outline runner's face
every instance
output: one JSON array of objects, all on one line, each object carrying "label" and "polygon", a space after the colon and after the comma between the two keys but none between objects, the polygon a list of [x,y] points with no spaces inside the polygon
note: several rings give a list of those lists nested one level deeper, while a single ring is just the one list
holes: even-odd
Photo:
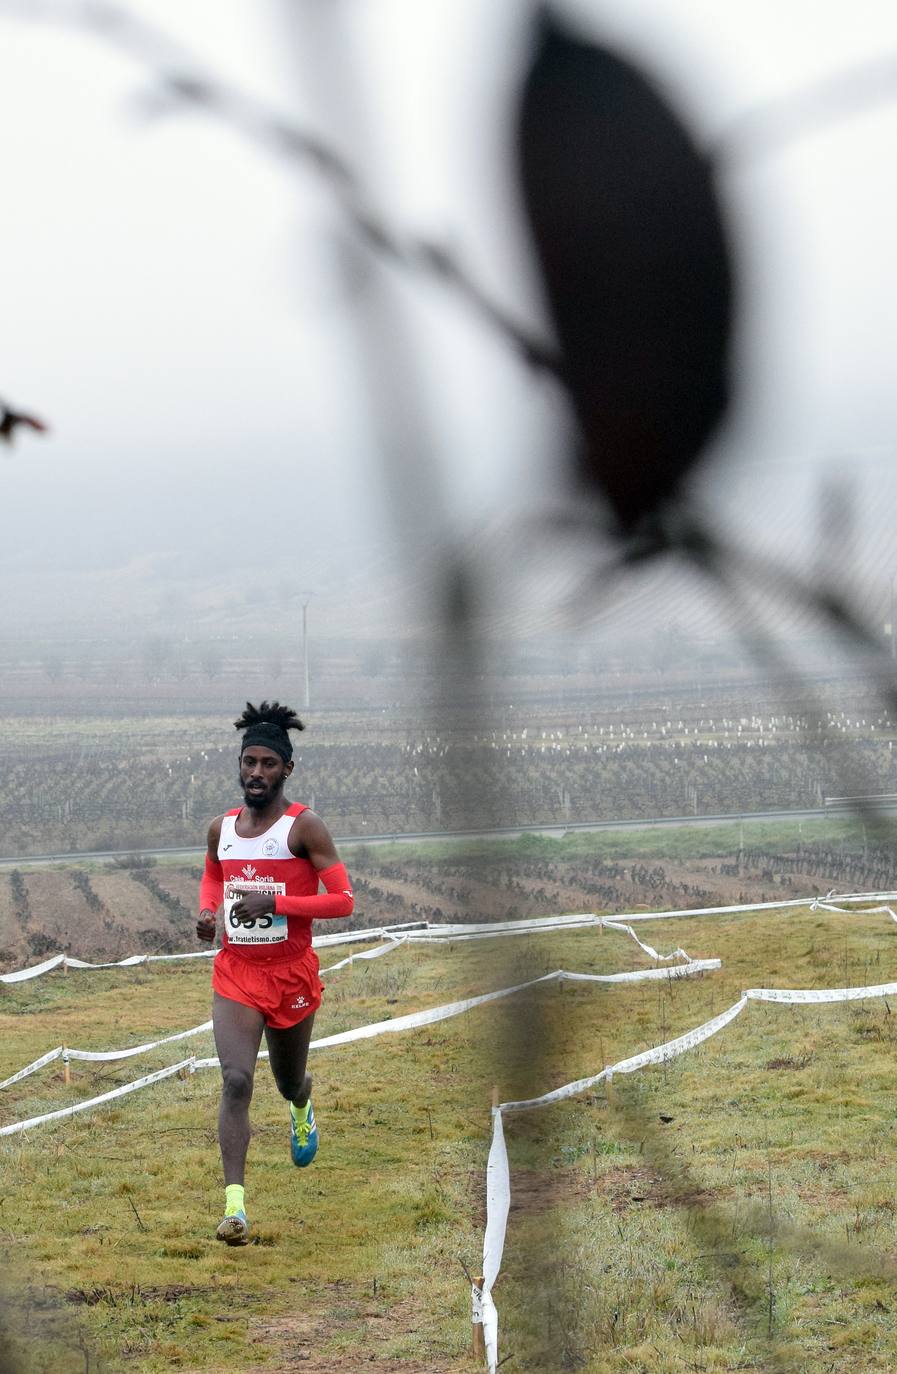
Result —
[{"label": "runner's face", "polygon": [[252,809],[262,809],[275,800],[282,790],[285,780],[293,770],[293,761],[286,762],[276,753],[262,746],[250,745],[242,754],[240,760],[240,779],[246,805]]}]

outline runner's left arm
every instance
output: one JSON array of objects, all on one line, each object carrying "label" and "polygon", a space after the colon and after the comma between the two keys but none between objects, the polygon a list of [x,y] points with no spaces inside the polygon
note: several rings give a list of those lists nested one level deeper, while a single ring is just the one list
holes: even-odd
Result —
[{"label": "runner's left arm", "polygon": [[339,856],[327,826],[313,811],[306,810],[297,818],[291,831],[290,844],[304,852],[318,873],[319,880],[325,888],[325,892],[306,897],[291,897],[279,896],[275,897],[275,915],[309,915],[316,919],[329,917],[338,918],[350,915],[354,908],[354,898],[349,875]]},{"label": "runner's left arm", "polygon": [[307,858],[316,870],[326,891],[312,895],[294,896],[249,893],[234,906],[232,914],[243,919],[269,914],[310,917],[314,919],[346,917],[353,912],[354,900],[350,878],[340,859],[329,831],[323,821],[313,812],[306,810],[297,817],[291,828],[289,840],[290,849],[298,857]]}]

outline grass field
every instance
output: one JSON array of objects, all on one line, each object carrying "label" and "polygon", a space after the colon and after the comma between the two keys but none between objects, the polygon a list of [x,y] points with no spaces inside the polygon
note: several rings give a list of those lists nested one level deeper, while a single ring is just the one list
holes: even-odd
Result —
[{"label": "grass field", "polygon": [[[658,947],[723,958],[721,972],[690,980],[604,987],[550,985],[425,1029],[312,1054],[322,1148],[313,1169],[300,1175],[289,1166],[285,1110],[260,1064],[246,1198],[259,1244],[231,1252],[212,1239],[222,1200],[214,1125],[219,1079],[214,1069],[163,1082],[95,1112],[0,1141],[0,1227],[15,1276],[7,1295],[14,1351],[24,1370],[243,1371],[393,1371],[397,1374],[469,1370],[469,1292],[459,1261],[476,1271],[481,1250],[491,1088],[505,1100],[535,1095],[688,1030],[735,1002],[745,986],[816,987],[886,982],[894,976],[896,927],[886,915],[843,916],[805,911],[645,923],[638,932]],[[893,1066],[897,1029],[890,1004],[883,1000],[818,1008],[756,1005],[700,1049],[562,1105],[507,1119],[513,1205],[496,1297],[508,1369],[666,1372],[752,1370],[885,1371],[897,1363]],[[587,931],[402,950],[331,976],[315,1032],[321,1035],[521,981],[553,968],[609,973],[646,966],[648,960],[625,935]],[[208,1016],[208,964],[55,975],[6,989],[0,1011],[0,1078],[62,1041],[84,1048],[119,1048],[196,1024]],[[116,1065],[75,1065],[68,1089],[58,1064],[2,1093],[0,1125],[86,1097],[185,1056],[180,1044]]]},{"label": "grass field", "polygon": [[[569,831],[558,837],[529,832],[514,839],[490,838],[463,841],[463,853],[488,858],[555,859],[597,856],[609,860],[685,860],[734,855],[745,844],[782,853],[792,852],[799,843],[836,847],[863,848],[865,828],[859,818],[824,818],[798,822],[775,819],[734,820],[728,824],[665,826],[599,831]],[[407,862],[409,858],[444,860],[455,856],[462,847],[456,839],[375,845],[343,845],[347,861],[367,854],[382,862]],[[886,814],[879,818],[882,843],[893,843],[897,832],[897,820]]]},{"label": "grass field", "polygon": [[[509,1121],[512,1188],[553,1179],[552,1213],[558,1237],[553,1261],[537,1279],[527,1262],[528,1245],[546,1223],[540,1204],[509,1233],[503,1319],[526,1348],[544,1340],[543,1367],[582,1367],[596,1372],[766,1369],[887,1370],[897,1362],[895,1231],[893,1055],[897,1030],[889,1003],[882,1000],[818,1008],[754,1005],[707,1044],[666,1066],[615,1079],[612,1091]],[[583,987],[563,991],[570,1080],[594,1067],[680,1034],[731,1005],[745,986],[839,986],[883,982],[893,977],[894,924],[885,916],[841,917],[805,912],[680,921],[639,928],[655,944],[723,958],[722,973],[687,982],[618,989],[593,996]],[[527,1285],[532,1297],[517,1306]]]}]

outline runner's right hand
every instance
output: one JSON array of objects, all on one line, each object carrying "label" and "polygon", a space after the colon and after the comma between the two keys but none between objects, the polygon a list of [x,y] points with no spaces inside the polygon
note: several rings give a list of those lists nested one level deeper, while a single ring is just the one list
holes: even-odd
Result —
[{"label": "runner's right hand", "polygon": [[197,921],[196,928],[197,939],[210,943],[214,941],[216,932],[216,916],[214,912],[208,911],[203,911],[200,915]]}]

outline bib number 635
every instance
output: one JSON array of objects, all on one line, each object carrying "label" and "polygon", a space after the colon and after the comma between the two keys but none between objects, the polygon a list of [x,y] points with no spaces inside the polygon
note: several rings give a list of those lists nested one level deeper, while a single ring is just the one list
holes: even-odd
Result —
[{"label": "bib number 635", "polygon": [[273,925],[273,916],[268,913],[257,918],[253,917],[249,917],[241,918],[231,911],[228,920],[230,928],[236,930],[241,928],[248,929],[253,929],[257,928],[261,930],[268,929]]}]

